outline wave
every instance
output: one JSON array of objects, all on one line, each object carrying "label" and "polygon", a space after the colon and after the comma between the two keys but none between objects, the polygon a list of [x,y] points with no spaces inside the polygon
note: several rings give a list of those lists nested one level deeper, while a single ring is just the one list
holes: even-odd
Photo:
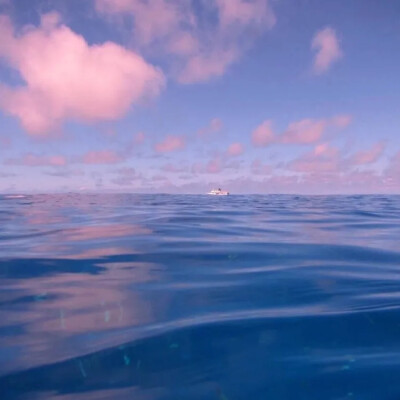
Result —
[{"label": "wave", "polygon": [[28,199],[0,201],[0,391],[2,400],[19,399],[91,400],[98,399],[266,399],[400,399],[400,388],[395,378],[400,372],[398,353],[400,293],[398,278],[400,262],[400,196],[231,196],[223,201],[210,199],[206,196],[132,195],[70,195],[30,195]]}]

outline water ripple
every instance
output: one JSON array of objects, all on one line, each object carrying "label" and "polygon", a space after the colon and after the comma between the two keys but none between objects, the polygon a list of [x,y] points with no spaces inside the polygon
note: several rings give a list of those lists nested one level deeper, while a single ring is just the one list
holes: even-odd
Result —
[{"label": "water ripple", "polygon": [[305,399],[381,399],[396,400],[400,398],[400,386],[395,378],[400,374],[399,352],[400,320],[400,196],[230,196],[226,198],[211,198],[206,196],[136,195],[68,195],[0,196],[0,399],[86,400],[103,399],[217,399]]}]

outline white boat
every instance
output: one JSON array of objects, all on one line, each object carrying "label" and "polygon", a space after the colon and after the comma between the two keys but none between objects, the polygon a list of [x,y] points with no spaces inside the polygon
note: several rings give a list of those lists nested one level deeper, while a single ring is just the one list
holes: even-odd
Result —
[{"label": "white boat", "polygon": [[224,191],[219,188],[220,189],[214,189],[212,190],[207,194],[211,195],[215,195],[224,196],[229,195],[229,192],[228,191]]}]

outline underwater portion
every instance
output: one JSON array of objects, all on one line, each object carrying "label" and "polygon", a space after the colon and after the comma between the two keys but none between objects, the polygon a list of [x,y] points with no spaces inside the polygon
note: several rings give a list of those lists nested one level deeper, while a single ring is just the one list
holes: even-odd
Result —
[{"label": "underwater portion", "polygon": [[399,400],[400,393],[400,196],[320,196],[262,195],[244,196],[92,194],[61,194],[57,195],[0,196],[0,400],[186,400]]}]

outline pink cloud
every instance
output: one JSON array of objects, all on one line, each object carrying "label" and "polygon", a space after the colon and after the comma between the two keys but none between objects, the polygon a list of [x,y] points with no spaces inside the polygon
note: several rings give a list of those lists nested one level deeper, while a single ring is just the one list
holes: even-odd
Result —
[{"label": "pink cloud", "polygon": [[215,174],[221,172],[223,168],[223,164],[221,159],[220,158],[216,158],[209,161],[206,166],[206,172],[208,173]]},{"label": "pink cloud", "polygon": [[211,45],[209,41],[208,36],[197,32],[197,47],[192,46],[193,51],[184,64],[184,66],[179,75],[178,80],[182,83],[188,84],[193,83],[204,82],[214,78],[222,76],[233,63],[239,60],[245,50],[239,43],[239,38],[244,35],[248,38],[255,36],[259,33],[272,28],[276,22],[276,18],[270,6],[268,0],[215,0],[215,6],[217,13],[217,18],[218,24],[214,27],[213,40]]},{"label": "pink cloud", "polygon": [[339,156],[339,150],[335,147],[332,146],[328,143],[323,143],[315,146],[312,152],[307,154],[312,154],[316,157],[324,158],[335,159]]},{"label": "pink cloud", "polygon": [[199,42],[191,33],[185,32],[179,32],[174,36],[168,44],[168,50],[173,54],[183,56],[189,56],[198,52],[199,50]]},{"label": "pink cloud", "polygon": [[326,129],[330,127],[334,127],[342,129],[350,124],[352,120],[351,115],[338,115],[328,119],[312,119],[308,118],[290,123],[285,131],[277,136],[272,129],[272,121],[270,120],[266,121],[254,130],[252,134],[252,141],[255,146],[262,147],[275,143],[302,145],[308,145],[317,143],[324,137]]},{"label": "pink cloud", "polygon": [[[133,35],[136,46],[152,50],[156,48],[170,56],[173,72],[178,81],[186,84],[206,81],[223,75],[230,66],[241,57],[254,39],[266,30],[274,26],[276,19],[268,0],[212,0],[194,3],[186,0],[150,0],[146,1],[138,0],[96,0],[96,9],[105,16],[130,16],[133,20]],[[212,15],[211,22],[205,26],[199,15]],[[195,8],[200,8],[202,12],[195,12]],[[241,39],[246,36],[246,43]]]},{"label": "pink cloud", "polygon": [[185,147],[185,143],[184,139],[180,136],[176,136],[170,135],[165,138],[165,140],[155,145],[155,151],[158,153],[166,153],[175,151],[183,149]]},{"label": "pink cloud", "polygon": [[225,156],[218,155],[205,163],[197,162],[192,165],[191,172],[194,174],[217,174],[225,170],[236,170],[240,168],[240,161],[230,160]]},{"label": "pink cloud", "polygon": [[337,172],[338,166],[335,161],[327,159],[299,159],[294,162],[291,169],[296,172],[309,173],[334,172]]},{"label": "pink cloud", "polygon": [[49,163],[54,166],[62,166],[66,165],[67,162],[65,157],[63,156],[50,156],[49,159]]},{"label": "pink cloud", "polygon": [[131,12],[134,8],[134,4],[139,2],[132,0],[96,0],[96,7],[99,11],[103,12],[118,13]]},{"label": "pink cloud", "polygon": [[287,131],[283,133],[279,139],[282,143],[299,144],[309,144],[314,143],[320,140],[327,124],[325,120],[320,120],[304,119],[299,121],[289,124]]},{"label": "pink cloud", "polygon": [[241,35],[250,38],[274,26],[276,19],[274,14],[269,6],[269,0],[216,0],[215,3],[217,11],[217,20],[219,23],[214,29],[212,45],[209,41],[208,36],[198,32],[196,46],[192,46],[192,51],[184,63],[182,68],[178,77],[179,82],[187,84],[193,83],[204,82],[222,76],[233,63],[239,60],[245,50],[240,44],[239,39]]},{"label": "pink cloud", "polygon": [[339,173],[341,169],[342,163],[338,149],[327,144],[321,144],[316,146],[315,146],[313,150],[292,161],[289,165],[289,169],[295,172],[306,173],[312,173],[317,174],[329,172],[330,173]]},{"label": "pink cloud", "polygon": [[181,72],[178,79],[180,83],[188,84],[205,82],[213,78],[219,77],[223,75],[228,67],[239,57],[234,49],[229,49],[224,51],[219,50],[212,54],[197,54],[189,58],[185,66]]},{"label": "pink cloud", "polygon": [[46,156],[31,154],[33,153],[27,153],[22,158],[18,159],[10,159],[6,161],[6,164],[13,165],[19,165],[35,167],[46,166],[50,166],[59,167],[67,165],[67,161],[66,157],[60,155]]},{"label": "pink cloud", "polygon": [[357,152],[353,157],[352,160],[354,164],[359,165],[370,164],[376,162],[380,157],[385,149],[385,145],[383,142],[379,142],[372,146],[369,150]]},{"label": "pink cloud", "polygon": [[102,150],[100,151],[90,151],[83,155],[82,158],[82,162],[85,164],[115,164],[120,162],[124,160],[124,157],[117,153],[113,151],[109,150]]},{"label": "pink cloud", "polygon": [[151,0],[147,1],[137,0],[96,0],[96,6],[98,11],[105,14],[130,14],[134,16],[135,32],[141,44],[148,44],[158,39],[168,36],[173,32],[177,31],[185,13],[186,7],[182,6],[183,3],[178,1],[172,2],[164,0]]},{"label": "pink cloud", "polygon": [[43,15],[41,25],[36,28],[25,29],[23,34],[15,36],[9,17],[0,16],[0,56],[4,57],[12,67],[19,71],[26,84],[16,89],[2,85],[0,89],[0,107],[6,112],[20,119],[23,126],[28,132],[34,135],[44,134],[56,128],[65,120],[69,119],[86,122],[117,119],[128,111],[132,104],[136,104],[146,97],[156,96],[164,85],[164,76],[159,70],[146,62],[141,56],[114,43],[110,42],[90,46],[83,38],[61,23],[57,13]]},{"label": "pink cloud", "polygon": [[270,28],[272,28],[276,22],[276,18],[269,6],[268,1],[262,0],[249,1],[243,0],[217,0],[216,3],[219,10],[219,15],[222,26],[226,27],[233,24],[238,23],[242,25],[253,24],[260,26],[265,25]]},{"label": "pink cloud", "polygon": [[227,154],[230,156],[236,156],[240,155],[244,153],[244,148],[243,144],[239,143],[233,143],[228,147]]},{"label": "pink cloud", "polygon": [[320,74],[326,72],[331,66],[334,63],[341,58],[343,54],[340,48],[340,45],[335,32],[332,28],[326,27],[315,34],[312,41],[311,48],[316,51],[316,53],[313,66],[315,73]]},{"label": "pink cloud", "polygon": [[222,121],[218,118],[213,118],[208,125],[204,128],[201,129],[196,133],[200,136],[207,136],[207,135],[221,131],[223,125]]},{"label": "pink cloud", "polygon": [[351,124],[353,118],[352,117],[351,115],[347,115],[343,114],[344,115],[338,115],[333,117],[330,122],[331,124],[332,125],[339,128],[344,128]]},{"label": "pink cloud", "polygon": [[275,138],[275,134],[272,129],[272,121],[270,120],[266,120],[268,121],[265,121],[252,132],[252,142],[254,146],[260,147],[264,147],[274,142]]}]

